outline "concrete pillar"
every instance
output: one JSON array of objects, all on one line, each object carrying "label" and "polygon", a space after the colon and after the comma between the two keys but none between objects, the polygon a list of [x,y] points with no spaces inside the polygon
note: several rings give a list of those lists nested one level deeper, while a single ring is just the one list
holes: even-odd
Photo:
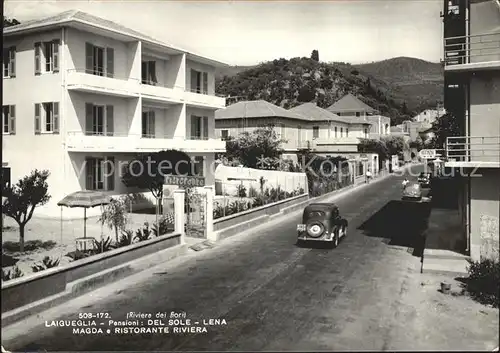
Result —
[{"label": "concrete pillar", "polygon": [[181,244],[185,244],[185,190],[181,189],[178,189],[173,192],[174,196],[175,224],[175,232],[181,233]]},{"label": "concrete pillar", "polygon": [[205,186],[204,189],[206,195],[205,202],[206,202],[205,207],[205,219],[206,237],[208,240],[215,241],[217,240],[214,232],[213,221],[213,215],[214,195],[214,191],[212,186]]}]

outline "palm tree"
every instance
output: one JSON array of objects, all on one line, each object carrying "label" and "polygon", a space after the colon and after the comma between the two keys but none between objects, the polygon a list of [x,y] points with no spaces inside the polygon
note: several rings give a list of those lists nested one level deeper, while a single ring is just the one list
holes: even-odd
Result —
[{"label": "palm tree", "polygon": [[116,244],[118,244],[119,240],[119,231],[124,231],[128,220],[125,202],[122,200],[112,199],[111,203],[106,206],[101,216],[98,221],[103,225],[107,225],[111,231],[113,229],[115,230]]}]

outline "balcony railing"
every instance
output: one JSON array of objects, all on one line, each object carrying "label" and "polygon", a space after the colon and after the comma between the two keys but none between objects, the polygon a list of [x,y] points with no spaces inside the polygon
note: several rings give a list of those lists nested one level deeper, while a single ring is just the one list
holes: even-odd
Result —
[{"label": "balcony railing", "polygon": [[471,137],[462,136],[458,137],[448,137],[446,144],[446,159],[450,162],[461,162],[500,163],[500,136],[482,137]]},{"label": "balcony railing", "polygon": [[485,63],[489,62],[500,61],[500,32],[495,32],[495,33],[445,38],[444,51],[444,65],[446,66],[475,63]]},{"label": "balcony railing", "polygon": [[137,134],[119,133],[115,132],[111,133],[100,133],[80,131],[71,131],[67,133],[67,139],[66,143],[68,150],[84,152],[88,151],[105,152],[126,152],[149,151],[156,151],[170,149],[177,149],[185,151],[202,152],[225,152],[225,142],[217,138],[178,136],[154,134]]}]

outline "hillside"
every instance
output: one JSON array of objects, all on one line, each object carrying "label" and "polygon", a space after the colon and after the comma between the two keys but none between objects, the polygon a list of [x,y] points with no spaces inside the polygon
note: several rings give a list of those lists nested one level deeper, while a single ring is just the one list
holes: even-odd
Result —
[{"label": "hillside", "polygon": [[[388,69],[385,76],[371,73],[378,70],[385,72],[377,67],[377,63],[362,65],[355,67],[346,63],[325,63],[317,62],[308,58],[294,58],[289,60],[284,59],[274,60],[251,67],[244,68],[240,67],[225,71],[225,76],[219,76],[216,82],[217,93],[239,97],[248,100],[262,99],[285,108],[290,108],[305,102],[315,101],[322,108],[328,107],[347,93],[352,93],[356,95],[367,104],[379,110],[382,114],[390,117],[394,125],[410,118],[418,111],[435,106],[437,101],[441,99],[440,95],[427,91],[422,85],[438,84],[436,75],[427,81],[414,79],[420,74],[408,72],[403,68],[391,76]],[[398,85],[396,75],[404,77],[399,81],[407,83]],[[426,95],[431,97],[420,98]]]},{"label": "hillside", "polygon": [[444,74],[442,65],[439,63],[434,63],[415,58],[403,57],[399,57],[382,61],[357,66],[361,72],[378,78],[394,86],[397,95],[408,102],[408,107],[415,109],[420,107],[424,107],[429,103],[432,108],[432,102],[443,101]]}]

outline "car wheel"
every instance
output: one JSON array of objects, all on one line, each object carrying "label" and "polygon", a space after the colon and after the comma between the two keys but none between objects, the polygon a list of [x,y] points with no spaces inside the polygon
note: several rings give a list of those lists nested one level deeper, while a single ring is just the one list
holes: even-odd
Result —
[{"label": "car wheel", "polygon": [[347,226],[343,226],[343,238],[345,238],[347,236],[348,230]]}]

